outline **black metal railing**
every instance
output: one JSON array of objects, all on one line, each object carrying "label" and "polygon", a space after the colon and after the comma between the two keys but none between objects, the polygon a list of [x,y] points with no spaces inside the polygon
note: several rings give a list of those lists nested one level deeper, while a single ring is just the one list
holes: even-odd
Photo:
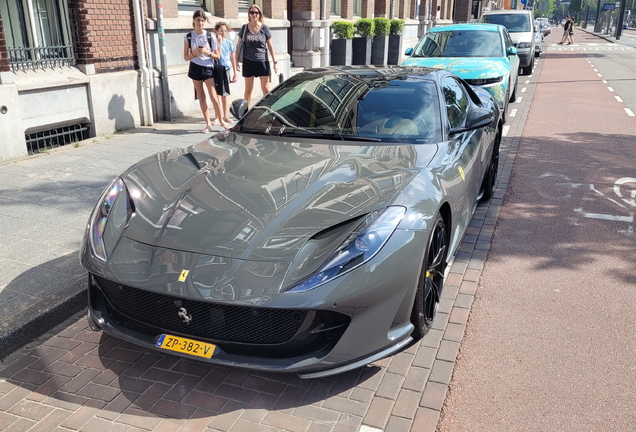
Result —
[{"label": "black metal railing", "polygon": [[88,124],[74,124],[74,125],[58,127],[49,130],[32,133],[25,135],[28,153],[33,154],[47,151],[47,150],[69,144],[76,143],[89,138],[88,133]]},{"label": "black metal railing", "polygon": [[62,45],[60,46],[32,47],[20,48],[9,48],[9,62],[13,72],[22,71],[29,69],[33,70],[66,66],[71,66],[76,64],[71,45]]}]

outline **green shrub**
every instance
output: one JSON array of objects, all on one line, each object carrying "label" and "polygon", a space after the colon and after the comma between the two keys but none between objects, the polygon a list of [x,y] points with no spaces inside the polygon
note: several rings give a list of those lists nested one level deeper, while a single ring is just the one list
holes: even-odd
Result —
[{"label": "green shrub", "polygon": [[354,36],[354,27],[353,23],[344,21],[334,21],[330,27],[334,35],[339,39],[352,39]]},{"label": "green shrub", "polygon": [[361,18],[356,21],[354,25],[356,34],[362,37],[370,38],[374,36],[374,30],[375,24],[373,19],[365,18]]},{"label": "green shrub", "polygon": [[390,22],[390,34],[393,35],[400,35],[403,33],[405,21],[404,20],[398,19],[391,19]]},{"label": "green shrub", "polygon": [[374,23],[375,27],[374,34],[376,36],[387,36],[389,35],[390,27],[390,20],[387,18],[377,17],[375,18],[374,19]]}]

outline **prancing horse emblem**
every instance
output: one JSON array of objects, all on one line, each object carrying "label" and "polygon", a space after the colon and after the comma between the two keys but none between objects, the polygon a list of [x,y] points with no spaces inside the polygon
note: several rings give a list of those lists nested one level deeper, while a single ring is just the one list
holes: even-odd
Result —
[{"label": "prancing horse emblem", "polygon": [[189,324],[192,320],[192,316],[188,314],[187,310],[183,307],[182,306],[178,312],[178,316],[183,319],[183,322],[187,324]]}]

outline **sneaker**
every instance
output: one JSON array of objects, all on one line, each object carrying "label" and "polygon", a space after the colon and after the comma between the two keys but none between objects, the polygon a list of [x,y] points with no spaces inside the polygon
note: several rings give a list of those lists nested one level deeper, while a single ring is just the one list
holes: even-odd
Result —
[{"label": "sneaker", "polygon": [[561,44],[562,46],[563,42],[559,42],[559,43],[556,44]]}]

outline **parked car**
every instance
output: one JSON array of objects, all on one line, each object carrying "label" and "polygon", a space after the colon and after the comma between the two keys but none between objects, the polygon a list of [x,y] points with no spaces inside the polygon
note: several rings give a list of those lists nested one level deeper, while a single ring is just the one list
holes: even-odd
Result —
[{"label": "parked car", "polygon": [[534,22],[533,10],[497,10],[485,12],[480,18],[480,22],[503,25],[508,30],[516,48],[520,61],[521,75],[531,75],[534,64],[535,51]]},{"label": "parked car", "polygon": [[455,73],[472,85],[481,87],[489,91],[498,102],[501,109],[504,122],[506,122],[508,103],[516,99],[516,87],[518,79],[519,61],[514,45],[505,27],[498,25],[474,23],[432,27],[418,42],[414,48],[407,48],[406,53],[409,57],[405,60],[404,65],[430,67],[447,69]]},{"label": "parked car", "polygon": [[474,88],[447,70],[397,67],[337,67],[309,70],[290,77],[244,114],[245,101],[235,101],[233,112],[241,118],[234,127],[193,146],[161,152],[134,165],[112,181],[98,201],[90,217],[80,254],[82,264],[88,271],[88,320],[92,328],[147,348],[212,363],[275,372],[293,372],[309,379],[353,369],[395,353],[426,333],[433,324],[442,293],[447,263],[456,254],[479,200],[492,197],[497,175],[502,124],[498,105],[488,92]]},{"label": "parked car", "polygon": [[[540,31],[536,31],[535,34],[535,57],[540,57],[541,51],[542,51],[543,35]],[[539,27],[536,28],[539,29]]]}]

